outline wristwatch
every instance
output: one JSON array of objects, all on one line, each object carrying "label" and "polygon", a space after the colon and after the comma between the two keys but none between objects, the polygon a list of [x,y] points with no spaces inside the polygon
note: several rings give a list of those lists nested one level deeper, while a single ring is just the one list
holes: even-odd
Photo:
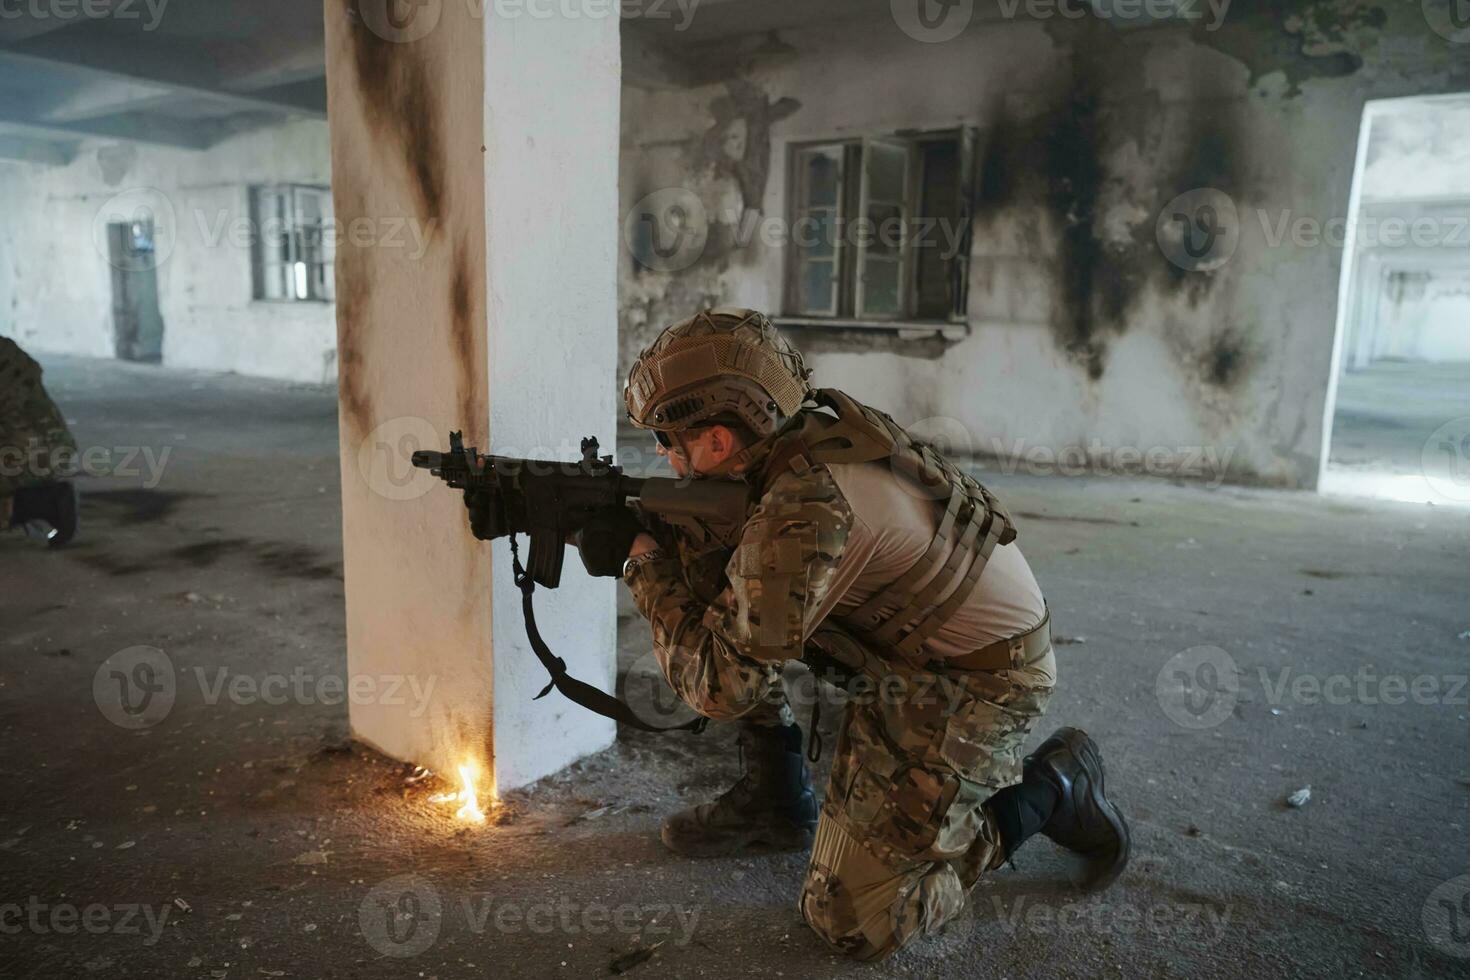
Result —
[{"label": "wristwatch", "polygon": [[648,562],[664,557],[661,549],[656,547],[626,559],[622,571],[622,575],[625,580],[633,569]]}]

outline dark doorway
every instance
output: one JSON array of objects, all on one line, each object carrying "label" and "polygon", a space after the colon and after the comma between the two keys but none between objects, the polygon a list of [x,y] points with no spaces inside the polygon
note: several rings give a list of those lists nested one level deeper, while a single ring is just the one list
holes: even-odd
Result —
[{"label": "dark doorway", "polygon": [[112,268],[115,351],[119,359],[157,363],[162,361],[163,321],[159,310],[153,223],[151,219],[139,219],[128,222],[115,222],[108,225],[109,259]]}]

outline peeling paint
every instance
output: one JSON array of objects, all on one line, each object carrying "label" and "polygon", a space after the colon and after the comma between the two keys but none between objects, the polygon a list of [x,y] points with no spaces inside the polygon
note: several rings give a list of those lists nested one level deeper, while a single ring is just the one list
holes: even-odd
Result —
[{"label": "peeling paint", "polygon": [[1206,31],[1201,25],[1191,33],[1196,43],[1218,50],[1240,61],[1250,71],[1250,87],[1266,74],[1282,72],[1287,84],[1284,97],[1300,96],[1302,82],[1315,78],[1341,78],[1360,72],[1364,63],[1361,52],[1364,34],[1374,34],[1385,26],[1389,18],[1382,4],[1373,0],[1326,0],[1305,4],[1291,0],[1257,0],[1251,3],[1237,3],[1216,30]]}]

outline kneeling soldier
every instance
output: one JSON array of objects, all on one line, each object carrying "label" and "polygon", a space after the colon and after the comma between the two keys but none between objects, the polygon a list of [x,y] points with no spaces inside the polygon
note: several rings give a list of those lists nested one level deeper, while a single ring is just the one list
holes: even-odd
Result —
[{"label": "kneeling soldier", "polygon": [[[1025,839],[1039,832],[1083,857],[1088,886],[1105,887],[1122,871],[1129,855],[1128,825],[1104,796],[1104,770],[1096,744],[1079,729],[1062,728],[1023,760],[1021,745],[1044,710],[1057,680],[1046,606],[1005,511],[989,491],[885,415],[833,389],[812,390],[803,360],[760,312],[717,308],[670,327],[639,356],[624,395],[633,424],[653,431],[677,475],[747,482],[752,506],[737,542],[704,541],[660,527],[634,537],[621,572],[640,611],[651,624],[657,660],[674,691],[700,714],[739,721],[746,775],[719,799],[672,816],[663,827],[663,841],[680,855],[729,855],[757,842],[780,848],[813,847],[799,906],[809,925],[832,946],[863,960],[884,957],[956,916],[980,874],[1000,866]],[[787,661],[818,658],[867,675],[880,696],[853,698],[847,706],[820,815],[780,675]],[[620,563],[629,537],[593,533],[584,538],[583,557],[592,572]],[[620,540],[616,563],[588,545]]]}]

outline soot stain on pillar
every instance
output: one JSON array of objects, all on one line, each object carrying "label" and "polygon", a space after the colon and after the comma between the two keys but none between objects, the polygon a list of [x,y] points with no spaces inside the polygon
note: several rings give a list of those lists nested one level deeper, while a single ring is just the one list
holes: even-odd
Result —
[{"label": "soot stain on pillar", "polygon": [[441,135],[440,110],[424,61],[422,42],[393,42],[377,35],[365,24],[357,9],[359,0],[345,0],[358,84],[362,93],[362,104],[368,123],[378,135],[392,138],[400,147],[430,234],[441,216],[445,194],[445,158]]},{"label": "soot stain on pillar", "polygon": [[365,363],[361,347],[360,325],[371,305],[373,279],[363,249],[356,247],[340,249],[336,258],[336,275],[339,401],[344,416],[354,434],[360,437],[370,431],[372,416],[372,400],[363,375]]},{"label": "soot stain on pillar", "polygon": [[476,439],[481,429],[477,385],[477,366],[480,362],[479,332],[476,328],[476,313],[479,307],[479,291],[476,287],[475,269],[471,259],[471,251],[465,239],[461,238],[455,245],[449,293],[451,317],[450,350],[456,369],[456,386],[460,424]]}]

